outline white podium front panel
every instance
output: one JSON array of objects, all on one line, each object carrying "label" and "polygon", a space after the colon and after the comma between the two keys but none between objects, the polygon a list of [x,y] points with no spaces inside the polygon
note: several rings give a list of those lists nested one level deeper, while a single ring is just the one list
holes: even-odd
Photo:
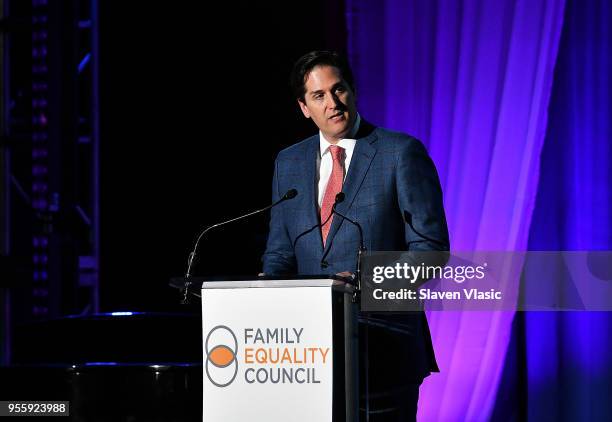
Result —
[{"label": "white podium front panel", "polygon": [[211,288],[207,286],[202,292],[204,355],[203,420],[207,422],[226,421],[332,421],[333,358],[332,340],[332,291],[329,287],[251,288]]}]

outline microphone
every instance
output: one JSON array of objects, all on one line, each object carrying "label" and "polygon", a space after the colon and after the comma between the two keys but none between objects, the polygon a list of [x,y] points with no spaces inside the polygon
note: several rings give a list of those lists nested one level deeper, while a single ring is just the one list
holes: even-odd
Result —
[{"label": "microphone", "polygon": [[339,192],[336,196],[334,204],[332,208],[332,214],[334,213],[338,215],[345,220],[349,221],[349,222],[357,227],[359,232],[360,240],[360,249],[365,250],[363,239],[363,233],[361,225],[357,222],[353,220],[342,214],[336,210],[336,206],[341,203],[345,200],[345,195],[343,192]]},{"label": "microphone", "polygon": [[425,235],[416,230],[413,224],[412,219],[412,214],[405,210],[404,209],[403,216],[405,221],[414,233],[424,240],[432,242],[444,248],[444,250],[450,249],[448,243],[442,242]]},{"label": "microphone", "polygon": [[[336,206],[341,203],[345,200],[345,194],[342,192],[340,192],[336,195],[334,204],[332,208],[332,214],[336,214],[345,220],[356,226],[358,228],[360,241],[360,245],[357,252],[357,267],[355,277],[357,284],[356,289],[353,296],[353,302],[356,302],[357,296],[361,289],[361,262],[362,254],[366,249],[364,245],[363,231],[361,226],[358,222],[351,219],[336,210]],[[328,253],[331,248],[331,246],[328,250]],[[322,262],[325,258],[325,255],[322,260]]]},{"label": "microphone", "polygon": [[310,228],[299,234],[295,239],[293,243],[293,247],[294,251],[299,239],[316,229],[324,226],[330,220],[334,213],[333,210],[338,200],[338,196],[336,196],[335,202],[333,208],[332,206],[332,210],[326,219],[326,220],[320,223],[316,224]]},{"label": "microphone", "polygon": [[193,249],[189,256],[188,261],[187,269],[185,277],[187,279],[189,279],[191,275],[191,271],[196,255],[198,246],[200,241],[207,232],[213,229],[245,218],[268,210],[274,207],[287,200],[293,199],[298,195],[298,191],[295,189],[290,189],[277,201],[272,204],[260,209],[238,217],[225,221],[215,224],[204,229],[198,236]]}]

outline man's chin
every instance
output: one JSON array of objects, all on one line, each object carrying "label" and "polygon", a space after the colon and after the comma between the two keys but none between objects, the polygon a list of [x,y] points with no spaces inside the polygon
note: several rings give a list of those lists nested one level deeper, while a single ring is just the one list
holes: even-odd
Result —
[{"label": "man's chin", "polygon": [[349,130],[348,125],[345,125],[344,127],[340,129],[336,128],[335,129],[334,131],[329,131],[334,134],[332,136],[336,139],[342,139],[349,135]]}]

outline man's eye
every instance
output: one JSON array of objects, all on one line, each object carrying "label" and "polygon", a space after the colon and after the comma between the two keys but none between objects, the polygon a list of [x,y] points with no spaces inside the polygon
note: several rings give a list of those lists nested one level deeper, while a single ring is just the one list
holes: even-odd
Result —
[{"label": "man's eye", "polygon": [[345,92],[345,88],[343,87],[337,87],[336,90],[336,92]]},{"label": "man's eye", "polygon": [[318,99],[322,99],[324,97],[323,94],[318,94],[314,95],[314,98],[318,100]]}]

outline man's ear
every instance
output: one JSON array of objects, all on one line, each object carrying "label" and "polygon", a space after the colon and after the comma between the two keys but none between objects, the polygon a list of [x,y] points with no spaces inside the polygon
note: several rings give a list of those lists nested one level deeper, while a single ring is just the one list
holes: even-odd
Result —
[{"label": "man's ear", "polygon": [[311,116],[307,105],[302,100],[298,99],[297,101],[302,112],[306,118],[310,118]]}]

